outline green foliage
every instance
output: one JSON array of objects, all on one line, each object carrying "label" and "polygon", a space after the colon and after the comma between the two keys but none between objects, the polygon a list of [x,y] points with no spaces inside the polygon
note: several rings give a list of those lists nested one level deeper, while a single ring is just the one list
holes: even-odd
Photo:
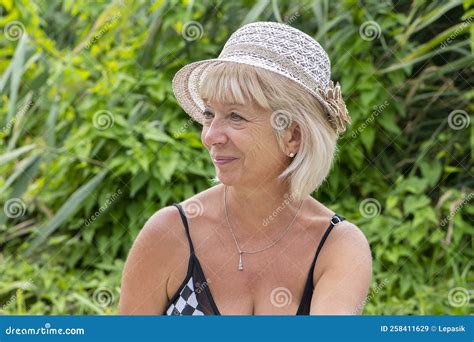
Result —
[{"label": "green foliage", "polygon": [[[468,314],[472,306],[455,307],[447,301],[451,288],[472,288],[473,232],[472,208],[474,126],[468,122],[461,130],[453,126],[451,112],[462,111],[468,119],[473,107],[473,17],[472,1],[406,2],[367,1],[363,7],[354,1],[240,1],[120,1],[102,2],[1,0],[0,82],[0,204],[15,211],[0,210],[0,313],[35,314],[115,314],[122,266],[132,242],[147,219],[161,207],[180,201],[209,187],[208,179],[214,175],[213,167],[201,143],[199,127],[181,111],[171,91],[171,80],[177,70],[189,62],[216,57],[230,34],[245,23],[264,20],[286,22],[314,36],[331,56],[332,79],[340,81],[353,123],[340,140],[337,161],[325,185],[314,195],[323,203],[360,227],[370,241],[374,260],[374,278],[364,312],[370,314]],[[184,25],[193,19],[203,25],[203,36],[189,42],[181,36]],[[102,306],[95,293],[98,288],[105,288],[114,299]],[[381,28],[374,39],[361,28],[373,21]],[[11,23],[20,23],[24,30],[17,38],[6,33]],[[367,213],[361,205],[367,198],[377,205],[375,216]]]}]

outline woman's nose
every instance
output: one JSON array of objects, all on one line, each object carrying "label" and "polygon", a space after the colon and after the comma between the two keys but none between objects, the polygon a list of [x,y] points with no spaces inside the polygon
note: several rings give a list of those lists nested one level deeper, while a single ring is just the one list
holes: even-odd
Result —
[{"label": "woman's nose", "polygon": [[225,124],[221,121],[223,120],[218,120],[214,119],[210,125],[204,128],[204,141],[205,145],[210,146],[211,146],[218,143],[223,144],[225,144],[227,140],[226,129]]}]

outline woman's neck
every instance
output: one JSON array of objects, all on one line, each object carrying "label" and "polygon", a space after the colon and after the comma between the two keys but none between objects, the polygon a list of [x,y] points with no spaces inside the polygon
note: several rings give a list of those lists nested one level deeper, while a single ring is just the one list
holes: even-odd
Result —
[{"label": "woman's neck", "polygon": [[227,199],[226,204],[229,221],[237,235],[243,237],[254,236],[258,239],[259,236],[274,237],[287,227],[293,219],[298,211],[301,201],[297,201],[295,197],[290,194],[288,186],[274,183],[272,184],[260,184],[256,187],[227,186],[222,185],[222,200],[224,205],[224,192],[227,187]]}]

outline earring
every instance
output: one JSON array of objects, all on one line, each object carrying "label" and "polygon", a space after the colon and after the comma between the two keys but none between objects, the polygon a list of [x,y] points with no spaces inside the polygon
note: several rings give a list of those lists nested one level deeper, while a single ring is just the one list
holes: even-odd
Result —
[{"label": "earring", "polygon": [[292,158],[296,155],[294,153],[290,153],[289,156],[290,157]]}]

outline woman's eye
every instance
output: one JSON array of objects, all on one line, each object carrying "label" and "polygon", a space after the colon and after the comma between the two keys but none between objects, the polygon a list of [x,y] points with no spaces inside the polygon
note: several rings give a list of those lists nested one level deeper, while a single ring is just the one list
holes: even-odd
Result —
[{"label": "woman's eye", "polygon": [[203,115],[205,119],[209,119],[212,118],[213,114],[210,112],[206,110],[206,111],[203,112]]},{"label": "woman's eye", "polygon": [[244,120],[241,116],[234,112],[232,112],[231,115],[231,119],[234,121]]}]

